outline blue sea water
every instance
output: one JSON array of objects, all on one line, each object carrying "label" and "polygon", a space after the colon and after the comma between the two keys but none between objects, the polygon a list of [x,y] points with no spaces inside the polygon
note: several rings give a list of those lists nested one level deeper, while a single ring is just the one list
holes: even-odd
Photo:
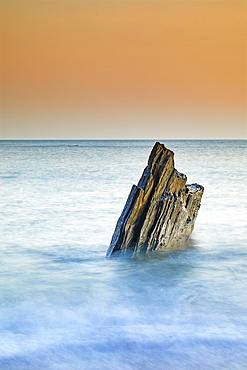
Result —
[{"label": "blue sea water", "polygon": [[105,255],[116,224],[132,185],[137,183],[145,166],[154,141],[0,141],[0,215],[1,221],[0,244],[0,370],[7,370],[82,370],[126,370],[237,369],[247,369],[247,201],[246,190],[247,168],[247,141],[159,140],[175,153],[175,163],[177,170],[187,175],[189,184],[196,182],[206,187],[193,234],[183,250],[158,252],[127,258],[106,259]]}]

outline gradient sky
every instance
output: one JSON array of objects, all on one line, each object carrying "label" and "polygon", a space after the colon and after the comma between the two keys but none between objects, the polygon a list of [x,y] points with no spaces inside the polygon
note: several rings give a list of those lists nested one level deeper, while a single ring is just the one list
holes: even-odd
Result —
[{"label": "gradient sky", "polygon": [[38,0],[24,1],[1,0],[1,138],[37,139],[136,138],[158,139],[207,138],[247,138],[247,59],[247,1],[201,0],[111,0]]}]

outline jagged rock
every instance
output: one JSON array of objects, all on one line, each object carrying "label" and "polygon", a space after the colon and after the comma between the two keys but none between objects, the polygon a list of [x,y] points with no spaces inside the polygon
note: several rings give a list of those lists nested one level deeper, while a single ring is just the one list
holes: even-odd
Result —
[{"label": "jagged rock", "polygon": [[133,185],[122,213],[118,221],[109,247],[107,253],[107,257],[116,252],[123,253],[129,251],[133,253],[164,249],[171,246],[178,244],[188,238],[193,229],[195,221],[200,205],[201,198],[204,190],[203,186],[196,184],[186,185],[187,177],[183,174],[179,173],[174,167],[174,153],[158,142],[156,142],[150,154],[147,167],[145,168],[137,186]]}]

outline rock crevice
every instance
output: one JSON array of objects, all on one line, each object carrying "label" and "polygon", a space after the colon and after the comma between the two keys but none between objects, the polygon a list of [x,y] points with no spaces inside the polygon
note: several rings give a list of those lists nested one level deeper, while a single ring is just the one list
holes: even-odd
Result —
[{"label": "rock crevice", "polygon": [[158,249],[164,249],[174,245],[188,238],[193,230],[195,221],[200,205],[201,198],[204,190],[203,186],[196,184],[186,185],[187,177],[174,168],[174,153],[158,142],[156,142],[150,154],[147,167],[145,168],[137,186],[133,185],[121,215],[118,221],[109,247],[107,253],[107,257],[117,252],[122,253],[129,251],[133,253],[142,252],[147,252]]}]

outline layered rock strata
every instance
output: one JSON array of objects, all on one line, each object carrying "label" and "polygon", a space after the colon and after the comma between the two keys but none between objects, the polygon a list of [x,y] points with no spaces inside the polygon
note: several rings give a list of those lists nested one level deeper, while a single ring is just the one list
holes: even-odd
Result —
[{"label": "layered rock strata", "polygon": [[204,190],[203,186],[196,184],[186,185],[187,177],[183,174],[178,172],[174,167],[174,153],[158,142],[156,142],[150,154],[147,167],[145,168],[137,186],[133,185],[121,215],[118,221],[109,247],[107,253],[108,257],[117,252],[121,254],[127,251],[133,253],[164,249],[175,245],[187,239],[192,232],[197,214],[200,207],[201,198]]}]

